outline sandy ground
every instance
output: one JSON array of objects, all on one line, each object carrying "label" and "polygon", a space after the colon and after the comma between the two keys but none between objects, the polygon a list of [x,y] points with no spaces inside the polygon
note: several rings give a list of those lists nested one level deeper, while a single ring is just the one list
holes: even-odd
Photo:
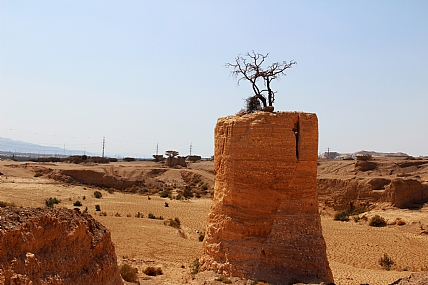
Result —
[{"label": "sandy ground", "polygon": [[[44,207],[45,198],[55,197],[62,201],[57,207],[74,208],[73,204],[77,199],[83,203],[81,210],[86,209],[111,231],[119,263],[129,263],[141,270],[148,266],[161,267],[164,274],[156,277],[150,277],[140,273],[140,284],[201,284],[206,280],[214,280],[215,274],[201,273],[194,277],[189,274],[191,263],[200,256],[202,243],[198,240],[199,234],[205,230],[205,220],[208,213],[211,199],[192,199],[188,201],[180,201],[154,196],[149,197],[136,194],[124,194],[117,192],[110,194],[106,191],[87,186],[65,184],[41,177],[34,177],[34,174],[21,167],[9,167],[11,161],[0,161],[1,178],[0,191],[0,200],[26,207]],[[424,229],[428,229],[428,206],[418,210],[403,210],[392,208],[365,213],[369,217],[377,213],[391,222],[400,217],[407,222],[405,226],[391,225],[381,228],[375,228],[368,226],[367,222],[343,222],[333,221],[333,213],[327,210],[321,211],[323,231],[327,246],[327,253],[336,284],[347,285],[361,284],[380,285],[389,284],[401,277],[408,276],[412,272],[428,270],[428,234],[421,234]],[[386,253],[396,262],[391,271],[383,270],[377,262]],[[165,220],[178,217],[181,222],[182,231],[163,224]],[[102,199],[96,199],[92,193],[96,190],[102,191]],[[101,209],[108,216],[100,216],[100,212],[95,212],[95,205],[100,205]],[[162,216],[164,220],[146,218],[150,212],[157,217]],[[197,171],[210,171],[202,166]],[[139,212],[144,218],[134,217]],[[170,206],[165,208],[165,202]]]}]

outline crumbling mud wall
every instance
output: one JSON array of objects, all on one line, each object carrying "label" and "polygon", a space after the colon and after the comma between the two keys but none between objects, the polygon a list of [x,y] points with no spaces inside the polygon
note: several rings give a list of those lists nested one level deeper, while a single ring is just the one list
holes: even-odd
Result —
[{"label": "crumbling mud wall", "polygon": [[219,119],[215,129],[215,192],[207,222],[206,236],[203,245],[203,254],[200,260],[201,270],[214,270],[225,275],[264,280],[273,284],[287,284],[291,281],[312,282],[334,282],[326,254],[326,247],[322,232],[318,207],[316,176],[317,172],[318,122],[315,114],[291,112],[271,113],[257,112],[240,116],[232,116]]},{"label": "crumbling mud wall", "polygon": [[43,285],[47,284],[82,285],[86,284],[97,285],[116,285],[123,284],[117,264],[114,246],[111,240],[110,232],[102,225],[93,219],[90,215],[81,213],[75,210],[63,209],[22,208],[9,207],[0,209],[0,284],[23,284]]}]

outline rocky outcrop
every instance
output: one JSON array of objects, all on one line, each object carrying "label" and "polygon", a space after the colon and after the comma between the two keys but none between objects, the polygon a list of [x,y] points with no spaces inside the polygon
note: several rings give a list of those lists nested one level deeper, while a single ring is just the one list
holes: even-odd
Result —
[{"label": "rocky outcrop", "polygon": [[414,273],[407,277],[401,278],[398,280],[390,284],[391,285],[424,285],[428,284],[428,272],[416,272],[418,273]]},{"label": "rocky outcrop", "polygon": [[110,233],[105,227],[93,219],[90,215],[81,213],[76,210],[62,209],[0,208],[0,284],[31,284],[35,285],[52,284],[67,284],[116,285],[123,284],[116,261],[115,250],[111,240]]},{"label": "rocky outcrop", "polygon": [[346,179],[334,178],[317,178],[319,200],[327,206],[332,207],[337,210],[341,210],[345,209],[351,204],[373,205],[379,203],[385,203],[395,207],[404,208],[412,208],[419,204],[428,202],[428,184],[414,179],[398,178],[350,178]]},{"label": "rocky outcrop", "polygon": [[376,169],[377,165],[375,162],[369,161],[356,161],[355,164],[355,170],[358,171],[366,171]]},{"label": "rocky outcrop", "polygon": [[167,157],[165,160],[165,166],[172,167],[179,166],[183,167],[187,167],[186,160],[185,162],[185,157]]},{"label": "rocky outcrop", "polygon": [[318,208],[316,177],[317,170],[318,124],[316,115],[305,113],[271,113],[258,112],[251,114],[222,118],[218,120],[215,130],[215,193],[208,218],[202,256],[200,260],[202,270],[214,270],[224,275],[263,280],[273,284],[287,284],[294,279],[304,282],[333,282],[332,274],[327,259],[325,242],[323,238]]}]

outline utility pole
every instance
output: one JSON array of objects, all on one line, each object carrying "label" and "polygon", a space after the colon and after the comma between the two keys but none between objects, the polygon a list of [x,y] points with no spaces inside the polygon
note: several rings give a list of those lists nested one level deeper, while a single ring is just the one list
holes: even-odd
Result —
[{"label": "utility pole", "polygon": [[327,154],[327,159],[330,159],[330,150],[328,146],[328,148],[327,151],[328,149]]},{"label": "utility pole", "polygon": [[103,141],[102,154],[103,159],[104,157],[105,143],[105,137],[103,137]]},{"label": "utility pole", "polygon": [[157,142],[156,153],[156,157],[158,154],[158,144]]},{"label": "utility pole", "polygon": [[190,157],[192,154],[192,142],[190,145]]}]

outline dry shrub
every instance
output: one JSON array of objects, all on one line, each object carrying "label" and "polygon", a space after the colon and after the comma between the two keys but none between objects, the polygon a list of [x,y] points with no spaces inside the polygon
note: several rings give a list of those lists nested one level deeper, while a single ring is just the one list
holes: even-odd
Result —
[{"label": "dry shrub", "polygon": [[175,228],[180,229],[181,227],[181,223],[179,219],[179,218],[176,217],[175,219],[171,219],[171,218],[166,221],[164,221],[164,225],[170,226]]},{"label": "dry shrub", "polygon": [[143,270],[143,273],[149,276],[153,276],[162,275],[163,273],[161,268],[159,267],[155,268],[155,267],[148,266],[150,267],[148,267]]},{"label": "dry shrub", "polygon": [[120,268],[120,273],[123,279],[128,282],[136,282],[138,281],[137,272],[138,272],[137,268],[131,267],[131,266],[127,264],[123,264]]},{"label": "dry shrub", "polygon": [[391,257],[389,257],[385,252],[384,255],[381,259],[380,257],[379,263],[382,267],[383,268],[388,271],[392,268],[390,267],[395,264]]},{"label": "dry shrub", "polygon": [[372,217],[369,222],[369,226],[378,227],[385,227],[387,224],[386,220],[382,217],[378,215],[376,215]]},{"label": "dry shrub", "polygon": [[0,206],[1,208],[6,207],[16,207],[16,204],[15,203],[11,203],[3,201],[0,201]]}]

